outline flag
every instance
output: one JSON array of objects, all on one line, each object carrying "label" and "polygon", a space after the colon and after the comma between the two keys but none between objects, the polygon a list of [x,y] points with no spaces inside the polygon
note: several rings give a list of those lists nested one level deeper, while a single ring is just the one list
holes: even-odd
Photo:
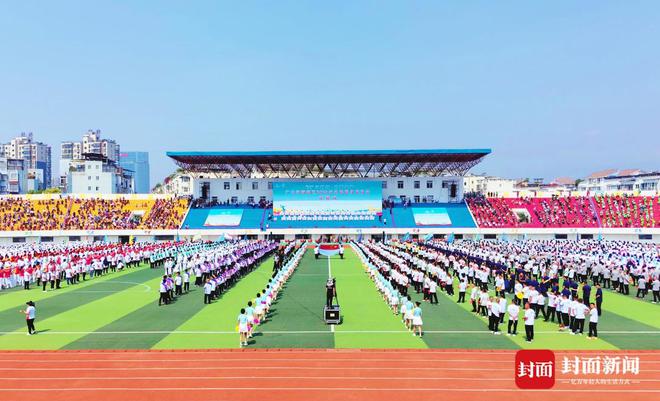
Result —
[{"label": "flag", "polygon": [[453,232],[449,234],[447,238],[447,243],[449,243],[450,244],[454,242],[454,234]]},{"label": "flag", "polygon": [[319,254],[326,256],[333,256],[339,254],[339,249],[340,245],[338,244],[322,244],[320,245],[319,246]]},{"label": "flag", "polygon": [[433,235],[432,233],[428,233],[424,238],[425,241],[431,241],[433,239]]}]

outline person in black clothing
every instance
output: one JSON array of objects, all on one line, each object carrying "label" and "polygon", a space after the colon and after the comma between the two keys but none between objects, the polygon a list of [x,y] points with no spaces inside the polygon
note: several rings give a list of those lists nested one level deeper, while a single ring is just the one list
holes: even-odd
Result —
[{"label": "person in black clothing", "polygon": [[599,317],[600,316],[602,315],[602,310],[603,292],[601,287],[600,284],[596,284],[596,288],[595,302]]},{"label": "person in black clothing", "polygon": [[[337,298],[336,289],[336,282],[334,278],[331,278],[327,280],[326,285],[326,306],[331,308],[333,299]],[[338,298],[337,301],[338,303]]]}]

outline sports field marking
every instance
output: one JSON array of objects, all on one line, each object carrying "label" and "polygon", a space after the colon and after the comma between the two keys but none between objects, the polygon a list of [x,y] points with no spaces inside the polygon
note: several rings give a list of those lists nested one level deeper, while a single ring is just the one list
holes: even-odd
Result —
[{"label": "sports field marking", "polygon": [[[419,355],[428,354],[459,355],[463,356],[472,354],[487,355],[498,355],[515,356],[515,350],[507,351],[484,349],[464,349],[459,350],[445,349],[429,349],[423,350],[402,348],[394,349],[374,349],[360,350],[339,348],[293,349],[279,348],[268,354],[276,357],[280,355],[295,355],[299,354],[322,355],[338,355],[360,352],[364,355]],[[235,355],[246,351],[227,349],[188,349],[182,350],[168,349],[156,351],[160,354],[179,355],[193,355],[199,353],[225,355]],[[110,350],[99,351],[95,350],[76,350],[75,355],[107,355],[119,352],[123,355],[133,355],[140,356],[149,355],[154,352],[146,349],[129,349],[120,351]],[[3,350],[0,355],[56,356],[61,353],[60,351],[46,350],[33,350],[29,351],[19,350]],[[627,350],[609,350],[604,352],[629,356],[647,356],[653,351]],[[555,350],[556,355],[574,355],[576,351],[566,350]]]},{"label": "sports field marking", "polygon": [[[36,334],[39,335],[59,335],[82,334],[97,334],[101,335],[124,334],[185,334],[189,335],[208,334],[236,334],[236,331],[49,331]],[[407,330],[343,330],[336,333],[351,334],[392,334],[411,333]],[[427,330],[423,334],[484,334],[493,335],[489,330]],[[259,331],[265,334],[327,334],[328,330],[309,330],[307,331]],[[599,331],[599,333],[606,334],[631,334],[660,335],[660,331]],[[569,332],[549,331],[537,331],[534,333],[564,335],[569,335]],[[12,331],[14,332],[0,332],[0,335],[26,335],[22,332]],[[584,336],[576,336],[579,338]]]},{"label": "sports field marking", "polygon": [[[116,281],[110,282],[104,284],[126,284],[130,286],[139,286],[143,287],[143,291],[130,291],[133,292],[148,292],[152,291],[152,287],[146,284],[138,282],[124,281]],[[121,290],[79,290],[75,293],[116,293]]]},{"label": "sports field marking", "polygon": [[[66,388],[52,388],[42,389],[36,388],[32,389],[20,388],[0,388],[0,392],[21,392],[88,391],[100,392],[113,391],[161,391],[219,391],[317,391],[376,392],[384,391],[409,392],[414,390],[410,388],[392,387],[366,388],[338,387],[150,387],[97,387],[93,388],[85,387],[75,388],[70,387]],[[660,390],[610,389],[603,389],[597,388],[585,390],[577,389],[561,389],[539,390],[540,389],[529,390],[506,388],[472,388],[468,389],[446,388],[415,388],[414,391],[433,392],[441,391],[462,392],[527,392],[536,393],[543,392],[592,393],[660,393]]]},{"label": "sports field marking", "polygon": [[[416,377],[386,376],[373,377],[365,376],[328,376],[324,375],[320,376],[255,376],[243,375],[241,376],[224,376],[220,377],[208,376],[203,377],[206,380],[222,380],[253,379],[257,380],[270,379],[277,380],[281,379],[290,380],[310,380],[329,379],[340,380],[344,379],[368,381],[404,380],[407,381],[474,381],[474,378],[456,377]],[[101,377],[76,377],[76,380],[90,380],[94,381],[123,380],[129,381],[140,380],[198,380],[200,376],[169,376],[165,377],[157,376],[132,376],[128,377],[124,376],[105,376]],[[1,377],[0,381],[60,381],[64,379],[60,377],[37,378],[33,377],[28,378],[20,377]],[[479,378],[478,381],[503,381],[509,383],[511,382],[511,376],[499,378]],[[660,379],[636,379],[636,381],[643,382],[659,382]],[[564,383],[570,383],[570,380],[559,380]]]},{"label": "sports field marking", "polygon": [[[279,358],[275,359],[269,358],[186,358],[164,359],[160,358],[156,359],[100,359],[84,358],[80,359],[36,360],[30,360],[29,363],[69,363],[88,362],[92,363],[99,362],[113,363],[120,362],[136,362],[143,363],[152,362],[156,363],[167,362],[197,362],[201,361],[208,362],[241,362],[248,361],[252,362],[257,361],[288,361],[317,362],[319,358]],[[471,359],[435,359],[423,358],[417,359],[407,358],[396,363],[429,362],[443,362],[441,363],[452,362],[460,363],[467,362],[475,362]],[[333,358],[326,361],[351,362],[355,362],[355,358]],[[392,359],[382,358],[368,358],[368,362],[392,362]],[[500,359],[479,359],[479,362],[492,363],[501,363],[506,360]],[[24,359],[2,359],[2,362],[9,362],[28,363]],[[660,363],[660,361],[643,360],[639,362],[650,363]]]}]

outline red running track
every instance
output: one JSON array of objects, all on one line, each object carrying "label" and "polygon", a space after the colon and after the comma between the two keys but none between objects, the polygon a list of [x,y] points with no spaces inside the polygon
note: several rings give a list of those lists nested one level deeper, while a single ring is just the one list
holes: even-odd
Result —
[{"label": "red running track", "polygon": [[588,397],[600,401],[620,401],[630,399],[660,399],[660,351],[580,352],[580,355],[623,355],[640,357],[640,372],[629,384],[584,385],[569,382],[569,376],[561,374],[560,359],[565,355],[573,356],[576,352],[557,352],[557,382],[552,390],[520,390],[514,385],[514,351],[436,350],[304,350],[288,349],[250,350],[39,351],[16,351],[0,352],[0,401],[42,400],[53,401],[167,400],[178,401],[226,400],[295,401],[321,400],[404,401],[459,399],[463,401],[511,399],[517,396],[529,396],[538,401]]}]

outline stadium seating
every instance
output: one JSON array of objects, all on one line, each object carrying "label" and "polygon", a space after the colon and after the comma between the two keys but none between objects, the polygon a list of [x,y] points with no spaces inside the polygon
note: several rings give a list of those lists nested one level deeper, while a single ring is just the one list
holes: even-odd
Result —
[{"label": "stadium seating", "polygon": [[188,207],[188,201],[184,199],[135,199],[115,198],[111,199],[93,198],[78,198],[68,197],[45,199],[34,199],[15,197],[0,198],[0,225],[3,231],[69,230],[109,230],[132,229],[174,229],[178,228]]},{"label": "stadium seating", "polygon": [[475,195],[471,197],[466,197],[466,201],[478,227],[485,228],[499,228],[518,227],[519,223],[517,217],[502,198],[487,198]]},{"label": "stadium seating", "polygon": [[660,199],[656,197],[598,195],[594,197],[589,196],[536,198],[487,198],[476,195],[472,195],[465,198],[478,226],[482,228],[511,228],[515,227],[536,228],[558,228],[595,227],[614,228],[637,227],[660,227]]},{"label": "stadium seating", "polygon": [[610,228],[613,227],[638,227],[647,228],[660,226],[660,198],[656,197],[646,197],[619,195],[598,195],[594,197],[595,204],[602,227]]}]

